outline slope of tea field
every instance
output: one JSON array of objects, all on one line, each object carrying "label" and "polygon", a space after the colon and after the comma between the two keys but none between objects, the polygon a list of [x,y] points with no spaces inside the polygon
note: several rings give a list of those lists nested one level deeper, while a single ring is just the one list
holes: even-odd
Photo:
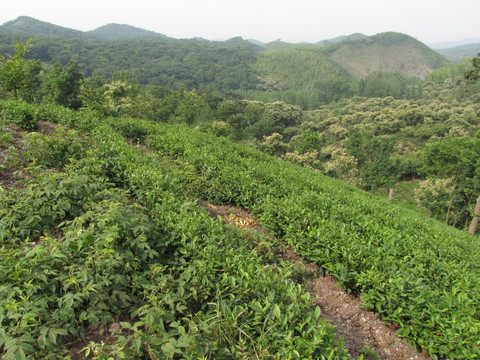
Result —
[{"label": "slope of tea field", "polygon": [[[78,113],[51,106],[36,108],[23,103],[3,102],[1,108],[4,134],[11,125],[36,130],[40,119],[75,127],[76,131],[61,127],[49,134],[31,132],[20,140],[14,136],[2,135],[4,189],[0,194],[2,274],[0,293],[2,305],[0,337],[6,359],[22,356],[58,356],[68,343],[85,335],[90,327],[108,326],[118,336],[113,345],[92,347],[91,351],[115,351],[144,358],[232,358],[257,357],[340,359],[348,357],[328,326],[318,320],[321,311],[312,308],[302,287],[292,281],[287,269],[272,266],[271,241],[285,241],[303,256],[338,278],[347,291],[362,295],[365,306],[376,311],[384,320],[398,326],[398,333],[434,358],[465,359],[479,357],[480,251],[479,239],[365,193],[349,185],[226,140],[182,126],[129,119],[100,119],[92,113]],[[277,240],[272,240],[259,234],[246,236],[212,219],[198,205],[199,197],[215,204],[233,204],[251,210]]]}]

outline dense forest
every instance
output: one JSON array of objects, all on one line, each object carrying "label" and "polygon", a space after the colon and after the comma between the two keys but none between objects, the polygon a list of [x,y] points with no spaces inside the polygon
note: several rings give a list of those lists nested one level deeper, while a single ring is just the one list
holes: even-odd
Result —
[{"label": "dense forest", "polygon": [[[388,48],[396,55],[401,44],[413,45],[409,37],[392,34],[354,38],[332,44],[285,47],[269,50],[237,38],[226,42],[156,38],[128,40],[29,38],[24,35],[0,34],[0,242],[1,270],[5,274],[0,289],[0,353],[5,359],[69,357],[68,349],[93,328],[110,327],[115,343],[85,346],[82,353],[100,358],[297,358],[346,359],[350,355],[311,303],[302,281],[289,264],[274,258],[275,249],[282,242],[338,279],[346,291],[362,295],[365,305],[397,328],[400,335],[434,358],[474,358],[478,356],[479,255],[477,229],[480,207],[480,56],[453,64],[413,42],[426,55],[415,57],[416,77],[404,59],[387,69],[382,66],[364,75],[350,71],[352,50]],[[238,205],[254,214],[269,233],[243,232],[210,218],[199,206],[199,198],[214,204]],[[362,55],[356,64],[367,64]]]}]

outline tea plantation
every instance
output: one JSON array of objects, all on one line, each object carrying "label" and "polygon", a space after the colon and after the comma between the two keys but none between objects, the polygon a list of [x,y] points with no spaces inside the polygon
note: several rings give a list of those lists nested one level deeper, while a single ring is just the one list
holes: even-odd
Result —
[{"label": "tea plantation", "polygon": [[[137,358],[142,359],[345,359],[349,358],[334,329],[321,319],[321,310],[312,306],[308,292],[290,276],[293,269],[272,256],[277,241],[286,241],[298,253],[337,277],[346,290],[361,294],[366,307],[373,309],[386,321],[397,324],[401,336],[434,358],[471,359],[480,358],[480,244],[478,238],[391,204],[344,183],[218,137],[198,132],[185,126],[122,118],[102,119],[87,111],[72,111],[53,105],[35,106],[15,101],[1,101],[0,174],[0,346],[2,359],[71,358],[70,349],[84,338],[90,329],[105,326],[115,338],[115,342],[87,344],[83,353],[97,359]],[[263,234],[244,232],[211,218],[199,205],[199,198],[213,203],[238,205],[251,211],[276,239]],[[40,131],[45,121],[52,123],[48,131]]]}]

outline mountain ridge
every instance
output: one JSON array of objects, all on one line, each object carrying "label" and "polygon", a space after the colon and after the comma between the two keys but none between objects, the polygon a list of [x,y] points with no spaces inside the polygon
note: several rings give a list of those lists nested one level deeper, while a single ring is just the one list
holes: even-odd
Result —
[{"label": "mountain ridge", "polygon": [[[54,36],[66,38],[75,38],[85,40],[119,40],[143,38],[165,38],[176,39],[161,33],[152,31],[126,24],[110,23],[100,26],[93,30],[83,31],[57,25],[28,16],[23,15],[6,22],[0,26],[0,33],[26,35],[39,37],[50,36]],[[349,35],[340,35],[336,37],[328,39],[323,39],[316,42],[301,42],[291,43],[278,40],[265,43],[256,39],[246,39],[251,43],[264,46],[269,44],[281,42],[290,46],[307,45],[319,45],[323,46],[341,42],[358,40],[371,37],[361,33],[353,33]],[[480,43],[480,38],[454,41],[425,44],[433,49],[443,49],[475,43]],[[120,35],[112,36],[113,29],[119,31]],[[210,41],[219,41],[217,40],[207,40]]]},{"label": "mountain ridge", "polygon": [[147,30],[126,24],[113,23],[109,23],[87,32],[85,33],[98,40],[103,40],[107,41],[114,40],[121,40],[142,38],[146,37],[159,38],[167,38],[166,34],[161,34],[156,32]]},{"label": "mountain ridge", "polygon": [[166,35],[152,31],[147,30],[126,24],[110,23],[88,31],[81,31],[57,25],[26,16],[21,16],[16,19],[7,22],[0,26],[0,33],[7,34],[11,34],[24,35],[38,37],[56,37],[68,39],[89,40],[96,40],[105,41],[134,39],[145,38],[159,38],[164,39],[168,38]]},{"label": "mountain ridge", "polygon": [[69,39],[85,39],[85,32],[57,25],[27,16],[21,16],[16,19],[7,22],[0,26],[0,33],[44,37],[59,37]]},{"label": "mountain ridge", "polygon": [[436,49],[437,52],[445,57],[449,60],[453,62],[460,62],[473,57],[477,56],[478,53],[480,53],[480,39],[478,43],[467,44],[456,46],[456,47],[440,49]]}]

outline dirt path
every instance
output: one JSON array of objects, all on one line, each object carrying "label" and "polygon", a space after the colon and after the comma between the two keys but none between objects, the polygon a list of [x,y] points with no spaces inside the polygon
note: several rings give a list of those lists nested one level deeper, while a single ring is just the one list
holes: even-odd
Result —
[{"label": "dirt path", "polygon": [[[313,303],[322,309],[322,317],[337,328],[338,335],[344,339],[345,347],[352,358],[358,358],[362,353],[366,359],[405,360],[426,360],[431,358],[427,355],[417,352],[415,348],[403,340],[395,332],[397,327],[383,323],[373,312],[363,309],[360,298],[346,292],[337,284],[337,280],[331,276],[322,276],[317,266],[304,260],[291,249],[282,245],[278,251],[277,256],[289,262],[303,264],[308,272],[316,274],[309,284]],[[266,232],[251,215],[247,210],[238,207],[219,205],[213,205],[201,199],[199,204],[206,209],[213,218],[220,216],[222,220],[242,228],[247,228],[252,230]]]}]

